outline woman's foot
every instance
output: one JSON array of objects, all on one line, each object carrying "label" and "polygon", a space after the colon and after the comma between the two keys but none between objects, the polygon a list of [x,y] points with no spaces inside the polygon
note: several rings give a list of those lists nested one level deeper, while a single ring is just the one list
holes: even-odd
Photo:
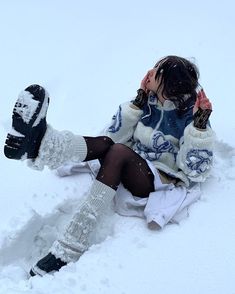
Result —
[{"label": "woman's foot", "polygon": [[40,148],[41,141],[46,131],[47,127],[46,119],[46,115],[49,103],[49,99],[48,94],[42,86],[36,85],[31,85],[21,92],[16,102],[13,110],[12,121],[12,130],[8,133],[4,148],[4,152],[5,156],[11,159],[17,159],[36,158],[38,154],[39,146]]},{"label": "woman's foot", "polygon": [[30,271],[30,275],[33,276],[37,275],[42,276],[43,276],[48,273],[56,271],[59,271],[60,268],[68,264],[64,262],[59,258],[57,258],[51,253],[49,253],[49,254],[37,262],[38,263],[34,266],[32,268]]}]

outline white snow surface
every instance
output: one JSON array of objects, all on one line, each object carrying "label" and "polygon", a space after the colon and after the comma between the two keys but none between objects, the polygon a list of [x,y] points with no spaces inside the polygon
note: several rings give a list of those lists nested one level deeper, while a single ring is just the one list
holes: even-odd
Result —
[{"label": "white snow surface", "polygon": [[[196,1],[121,0],[117,1],[43,0],[0,1],[1,74],[0,109],[0,164],[1,168],[0,185],[0,294],[31,293],[35,294],[54,293],[115,294],[170,293],[235,294],[235,212],[235,95],[234,71],[235,65],[234,0]],[[71,217],[75,208],[83,199],[92,182],[90,175],[82,174],[61,178],[47,169],[41,172],[29,169],[25,163],[4,158],[3,148],[7,132],[11,129],[11,112],[19,92],[32,83],[38,83],[47,88],[51,98],[47,121],[56,129],[66,129],[82,135],[96,135],[111,118],[120,103],[134,96],[145,73],[160,57],[171,54],[193,58],[202,73],[200,81],[213,104],[212,125],[217,134],[214,167],[209,180],[202,184],[202,199],[191,207],[189,217],[178,224],[167,225],[162,231],[150,231],[143,219],[122,217],[109,210],[93,238],[94,244],[76,263],[72,263],[55,274],[31,278],[27,274],[30,266],[46,253],[51,244],[63,231],[64,227]]]}]

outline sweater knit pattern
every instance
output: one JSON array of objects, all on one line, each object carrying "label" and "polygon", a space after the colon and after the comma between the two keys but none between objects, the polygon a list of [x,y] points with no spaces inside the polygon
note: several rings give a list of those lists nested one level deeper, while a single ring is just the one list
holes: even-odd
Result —
[{"label": "sweater knit pattern", "polygon": [[181,114],[170,100],[166,100],[164,104],[160,105],[156,103],[148,103],[143,110],[133,108],[130,102],[124,103],[120,105],[117,114],[113,116],[110,126],[106,130],[106,134],[116,142],[125,144],[131,148],[142,157],[152,162],[156,168],[165,172],[170,176],[178,178],[187,186],[192,182],[203,182],[207,176],[212,165],[213,153],[213,144],[214,134],[208,123],[206,131],[197,130],[193,125],[193,107],[194,102],[188,104],[187,109]]}]

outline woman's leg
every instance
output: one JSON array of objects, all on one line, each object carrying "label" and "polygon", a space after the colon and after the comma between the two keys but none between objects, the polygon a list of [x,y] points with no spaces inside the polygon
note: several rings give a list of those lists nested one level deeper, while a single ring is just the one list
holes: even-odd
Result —
[{"label": "woman's leg", "polygon": [[112,139],[106,136],[90,137],[84,136],[87,148],[87,154],[84,160],[84,161],[88,161],[92,160],[97,159],[101,162],[106,155],[112,145],[114,145],[114,143]]},{"label": "woman's leg", "polygon": [[[13,114],[12,132],[8,134],[4,151],[6,156],[13,159],[32,159],[32,165],[40,169],[46,165],[51,168],[56,168],[65,162],[70,160],[79,161],[99,159],[101,163],[101,169],[89,192],[88,198],[80,208],[67,228],[63,239],[55,242],[52,247],[50,255],[37,262],[37,273],[43,273],[58,269],[70,261],[76,260],[88,248],[88,237],[94,228],[98,216],[101,215],[113,198],[120,182],[135,196],[146,197],[153,191],[154,187],[153,181],[154,177],[145,160],[123,144],[114,144],[110,138],[106,137],[99,137],[95,138],[78,136],[66,131],[61,132],[54,130],[46,124],[46,114],[49,101],[49,97],[43,88],[34,84],[21,93],[14,107]],[[31,275],[36,274],[33,270]]]},{"label": "woman's leg", "polygon": [[97,180],[116,190],[121,182],[127,190],[128,189],[134,196],[143,197],[148,197],[150,192],[154,192],[154,176],[146,161],[140,156],[128,147],[122,144],[117,143],[110,147],[104,158],[102,162],[101,167],[97,176]]},{"label": "woman's leg", "polygon": [[76,135],[71,132],[67,131],[59,131],[52,128],[51,126],[47,125],[47,130],[43,138],[39,149],[38,156],[34,159],[28,162],[29,166],[35,169],[42,170],[46,166],[51,169],[55,169],[67,162],[71,161],[75,162],[79,162],[88,161],[94,159],[100,159],[108,150],[114,143],[111,139],[105,136],[93,137],[84,137],[80,135]]},{"label": "woman's leg", "polygon": [[45,89],[38,85],[31,85],[20,93],[13,109],[12,122],[12,128],[7,137],[4,148],[5,156],[11,159],[30,159],[29,166],[42,170],[45,165],[52,169],[56,168],[68,161],[75,161],[79,162],[103,157],[107,151],[114,143],[109,137],[99,137],[95,138],[79,136],[67,131],[57,131],[47,124],[46,119],[46,115],[49,104],[49,96]]},{"label": "woman's leg", "polygon": [[53,253],[67,262],[76,260],[88,247],[88,236],[93,229],[97,221],[97,218],[102,215],[108,205],[109,205],[113,198],[120,182],[135,196],[143,197],[147,197],[150,192],[154,191],[154,177],[146,161],[128,147],[122,144],[113,144],[102,159],[102,163],[96,179],[93,183],[89,192],[86,200],[74,216],[73,219],[67,228],[64,238],[56,243],[51,251]]},{"label": "woman's leg", "polygon": [[93,183],[89,192],[86,200],[79,209],[75,215],[67,228],[63,238],[55,242],[50,251],[56,256],[60,258],[65,262],[76,261],[79,257],[88,247],[88,239],[89,235],[93,230],[97,222],[97,218],[103,215],[103,213],[109,205],[115,195],[118,185],[122,182],[127,189],[136,196],[143,197],[147,197],[150,192],[154,191],[154,177],[146,161],[128,147],[122,144],[114,144],[105,155],[96,179]]},{"label": "woman's leg", "polygon": [[154,177],[151,170],[146,162],[143,158],[128,147],[122,144],[118,143],[114,144],[114,143],[109,137],[102,136],[98,137],[84,137],[86,142],[88,151],[86,156],[85,161],[96,159],[100,159],[101,167],[97,176],[97,180],[116,190],[120,182],[134,195],[140,197],[147,197],[149,193],[154,191]]},{"label": "woman's leg", "polygon": [[[115,195],[117,189],[120,182],[134,195],[141,197],[147,197],[154,189],[154,176],[148,166],[146,161],[125,145],[119,144],[113,144],[108,150],[103,157],[102,151],[100,155],[101,167],[96,179],[93,183],[89,192],[86,200],[79,209],[68,226],[62,238],[54,242],[48,255],[39,261],[31,270],[31,275],[40,274],[42,275],[53,270],[58,270],[69,262],[77,260],[89,247],[88,239],[90,234],[94,229],[97,222],[97,218],[102,215],[105,210],[109,205]],[[94,143],[96,139],[90,139]]]}]

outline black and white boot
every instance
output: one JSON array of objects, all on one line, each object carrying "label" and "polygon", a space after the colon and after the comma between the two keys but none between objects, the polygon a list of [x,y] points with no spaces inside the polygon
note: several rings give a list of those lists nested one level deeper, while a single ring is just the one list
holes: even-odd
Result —
[{"label": "black and white boot", "polygon": [[43,276],[48,273],[53,273],[51,272],[59,271],[61,267],[65,266],[68,263],[63,262],[60,258],[56,258],[52,253],[47,254],[45,257],[38,261],[36,265],[32,267],[31,271],[30,269],[30,274],[32,277],[37,275],[42,276]]},{"label": "black and white boot", "polygon": [[41,141],[47,129],[46,116],[49,103],[49,98],[48,94],[44,88],[40,86],[35,84],[28,87],[23,91],[19,95],[14,107],[13,111],[12,120],[12,130],[8,133],[4,148],[4,152],[6,157],[12,159],[23,159],[36,158],[38,154],[39,146],[40,148]]},{"label": "black and white boot", "polygon": [[38,85],[31,85],[20,93],[13,110],[12,121],[12,128],[7,137],[4,148],[5,156],[11,159],[28,159],[28,166],[41,171],[46,165],[51,169],[55,169],[68,161],[82,162],[86,158],[87,152],[87,147],[86,142],[83,136],[74,134],[68,131],[58,131],[46,123],[46,116],[49,103],[49,98],[48,94],[44,88]]}]

